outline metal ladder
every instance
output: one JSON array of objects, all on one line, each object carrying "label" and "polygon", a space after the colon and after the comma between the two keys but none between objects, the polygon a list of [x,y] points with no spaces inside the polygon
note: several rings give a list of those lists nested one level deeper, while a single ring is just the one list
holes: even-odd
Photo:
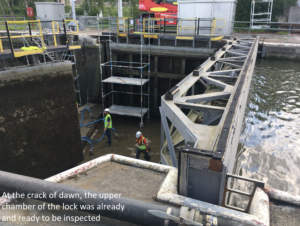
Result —
[{"label": "metal ladder", "polygon": [[76,82],[77,84],[77,89],[75,88],[76,89],[76,93],[78,93],[79,101],[78,106],[82,106],[81,94],[80,89],[79,78],[80,74],[78,74],[78,71],[76,62],[76,58],[74,50],[70,51],[65,51],[63,52],[61,60],[63,61],[67,60],[72,62],[72,66],[74,66],[75,72],[74,83],[76,88]]},{"label": "metal ladder", "polygon": [[[42,48],[43,46],[42,41],[40,37],[33,37],[33,39],[32,37],[33,41],[37,46],[37,47]],[[55,61],[55,56],[54,52],[46,52],[45,54],[51,61]],[[44,46],[48,47],[46,46],[48,46],[44,41]]]}]

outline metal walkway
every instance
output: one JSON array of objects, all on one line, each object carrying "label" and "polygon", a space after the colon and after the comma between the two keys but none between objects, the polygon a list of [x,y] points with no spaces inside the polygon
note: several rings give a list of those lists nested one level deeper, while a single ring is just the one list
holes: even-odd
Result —
[{"label": "metal walkway", "polygon": [[[63,26],[63,31],[61,32],[57,22],[56,21],[49,21],[31,20],[25,21],[10,21],[0,22],[0,25],[4,25],[6,29],[6,36],[0,36],[0,59],[5,59],[16,58],[30,55],[41,54],[45,54],[49,55],[51,53],[56,52],[73,50],[80,49],[82,46],[74,45],[69,45],[68,40],[68,35],[72,35],[77,33],[79,29],[77,21],[71,20],[63,20],[58,22],[62,22]],[[9,27],[10,24],[23,24],[28,25],[29,34],[14,35],[10,32]],[[24,47],[20,49],[14,48],[13,43],[13,39],[24,39],[22,40],[30,39],[32,44],[34,42],[37,46],[28,46],[27,49]],[[74,21],[77,25],[77,31],[72,31],[68,33],[66,27],[66,21]],[[43,34],[42,27],[41,23],[46,22],[52,24],[52,29],[51,33]],[[45,37],[49,37],[49,36],[53,37],[54,45],[52,46],[46,46],[44,41]],[[65,45],[57,45],[57,36],[64,36]],[[6,40],[8,42],[10,49],[4,49],[3,44],[3,40]],[[31,24],[37,24],[34,26],[38,27],[38,32],[32,32],[31,28]],[[40,39],[38,44],[35,39]]]},{"label": "metal walkway", "polygon": [[[227,173],[232,173],[243,118],[257,53],[259,38],[251,39],[241,39],[229,41],[226,45],[163,96],[161,100],[162,132],[162,148],[161,163],[175,166],[179,161],[180,179],[179,192],[183,195],[212,203],[221,205],[223,196],[220,191],[224,190],[225,179]],[[197,92],[199,84],[207,90],[203,93]],[[196,181],[200,181],[207,184],[205,186],[201,186],[194,183]],[[171,122],[172,126],[168,128],[167,119]],[[167,142],[163,141],[166,134]]]}]

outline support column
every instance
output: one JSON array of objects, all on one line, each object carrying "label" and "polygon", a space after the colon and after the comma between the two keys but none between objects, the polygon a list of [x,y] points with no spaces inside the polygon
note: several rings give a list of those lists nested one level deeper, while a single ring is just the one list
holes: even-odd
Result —
[{"label": "support column", "polygon": [[170,73],[172,73],[172,58],[170,58]]},{"label": "support column", "polygon": [[185,75],[185,71],[186,59],[184,58],[182,58],[182,62],[181,73],[183,75]]},{"label": "support column", "polygon": [[158,56],[155,56],[154,65],[154,110],[155,112],[158,108],[158,79],[157,75],[158,71]]},{"label": "support column", "polygon": [[[116,93],[112,93],[112,104],[120,103],[118,102],[119,98],[119,95]],[[112,61],[117,61],[118,59],[117,54],[113,53],[112,54]],[[111,84],[111,87],[112,91],[114,90],[114,86],[112,82]],[[115,72],[114,68],[112,71],[112,76],[114,76]]]}]

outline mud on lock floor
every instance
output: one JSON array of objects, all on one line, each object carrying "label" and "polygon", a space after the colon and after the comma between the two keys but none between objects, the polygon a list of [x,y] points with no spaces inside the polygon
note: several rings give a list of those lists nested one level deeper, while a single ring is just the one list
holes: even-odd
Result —
[{"label": "mud on lock floor", "polygon": [[[111,130],[112,140],[112,146],[106,148],[106,143],[108,140],[106,136],[101,141],[97,143],[93,143],[94,151],[94,155],[90,156],[89,154],[90,146],[88,142],[84,148],[84,161],[80,163],[80,164],[110,153],[117,154],[129,157],[135,158],[136,152],[135,139],[136,141],[136,132],[141,131],[144,137],[146,137],[149,142],[150,153],[151,157],[151,162],[159,163],[160,159],[160,137],[161,125],[160,118],[156,117],[152,117],[148,120],[144,116],[144,127],[140,129],[139,124],[141,120],[140,118],[127,116],[115,115],[111,115],[112,119],[113,129],[114,127],[118,136],[116,140],[113,132],[115,131]],[[99,140],[102,136],[104,132],[104,124],[102,120],[92,137],[93,140]],[[143,155],[145,154],[141,153],[140,158],[142,160],[144,160]]]},{"label": "mud on lock floor", "polygon": [[167,174],[147,169],[144,169],[128,165],[118,163],[114,162],[108,162],[104,164],[91,169],[82,174],[75,177],[70,178],[60,183],[91,190],[106,193],[118,193],[122,194],[121,197],[125,197],[151,203],[159,204],[152,198],[156,196]]}]

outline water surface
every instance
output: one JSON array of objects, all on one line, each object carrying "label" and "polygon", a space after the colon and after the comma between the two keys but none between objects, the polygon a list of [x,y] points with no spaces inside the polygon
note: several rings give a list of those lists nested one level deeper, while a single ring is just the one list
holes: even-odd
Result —
[{"label": "water surface", "polygon": [[235,170],[235,174],[260,180],[265,182],[267,187],[268,186],[300,195],[300,97],[300,63],[296,61],[277,60],[265,59],[258,59],[256,64],[245,112],[243,127],[241,133],[237,156],[237,162]]}]

